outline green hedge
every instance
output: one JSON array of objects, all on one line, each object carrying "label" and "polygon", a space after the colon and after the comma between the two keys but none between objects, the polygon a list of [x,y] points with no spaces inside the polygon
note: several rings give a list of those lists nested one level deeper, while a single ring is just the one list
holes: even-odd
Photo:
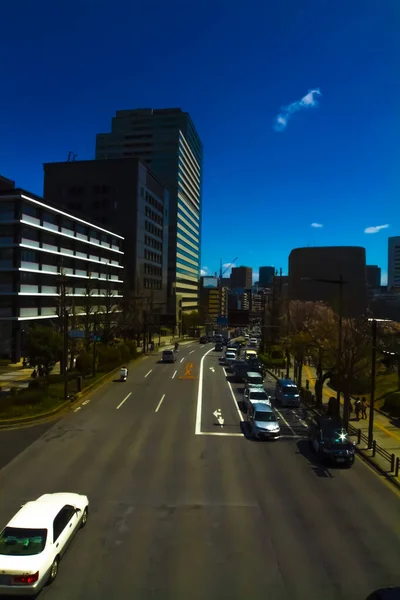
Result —
[{"label": "green hedge", "polygon": [[269,354],[259,354],[259,358],[264,365],[268,368],[285,368],[286,366],[286,360],[281,358],[277,358],[273,357]]},{"label": "green hedge", "polygon": [[396,417],[400,417],[400,391],[396,391],[388,394],[385,398],[384,404],[383,406],[383,410]]}]

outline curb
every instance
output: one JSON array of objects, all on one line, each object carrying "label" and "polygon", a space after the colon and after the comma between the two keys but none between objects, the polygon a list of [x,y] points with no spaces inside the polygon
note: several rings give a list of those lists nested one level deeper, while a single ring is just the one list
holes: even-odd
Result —
[{"label": "curb", "polygon": [[0,431],[3,431],[21,428],[28,425],[39,425],[49,420],[56,415],[69,412],[78,406],[84,399],[87,395],[105,383],[107,379],[111,379],[119,371],[123,364],[128,364],[129,367],[133,362],[135,365],[145,357],[145,355],[141,355],[128,363],[123,363],[94,382],[85,388],[80,392],[76,393],[73,400],[66,400],[56,408],[50,411],[49,411],[28,417],[22,417],[10,419],[0,419]]},{"label": "curb", "polygon": [[[361,449],[356,446],[356,452],[359,457],[381,475],[398,490],[400,491],[400,482],[395,479],[394,476],[389,473],[375,461],[367,454],[365,449]],[[303,403],[317,414],[319,414],[317,410],[311,405],[302,400]],[[275,379],[278,380],[278,377],[273,373],[267,369],[267,373]]]}]

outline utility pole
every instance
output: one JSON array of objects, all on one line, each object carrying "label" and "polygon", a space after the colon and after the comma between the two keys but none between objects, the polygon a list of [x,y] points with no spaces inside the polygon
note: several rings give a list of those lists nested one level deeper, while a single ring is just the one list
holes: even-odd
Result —
[{"label": "utility pole", "polygon": [[92,376],[95,377],[96,375],[96,362],[97,358],[96,353],[97,333],[97,313],[94,313],[93,316],[93,355],[92,372]]},{"label": "utility pole", "polygon": [[64,328],[63,337],[64,345],[63,352],[64,362],[63,366],[64,374],[64,400],[67,400],[68,396],[68,311],[64,305]]},{"label": "utility pole", "polygon": [[[339,417],[340,415],[340,404],[341,394],[340,387],[342,380],[342,357],[343,335],[343,285],[344,283],[342,274],[340,274],[339,281],[339,314],[338,345],[338,361],[337,365],[338,375],[337,403],[337,411]],[[348,395],[349,394],[345,393],[344,420],[345,428],[348,424],[349,414],[349,408]]]},{"label": "utility pole", "polygon": [[67,400],[68,396],[68,325],[68,312],[66,304],[66,297],[67,293],[66,282],[66,278],[64,273],[62,273],[59,286],[60,304],[60,311],[61,329],[63,340],[62,362],[60,364],[61,368],[60,371],[63,375],[64,389],[64,400]]},{"label": "utility pole", "polygon": [[371,384],[370,401],[369,416],[368,439],[368,449],[371,449],[373,444],[374,413],[375,391],[376,367],[376,355],[377,333],[377,323],[376,319],[372,319],[372,354],[371,377]]}]

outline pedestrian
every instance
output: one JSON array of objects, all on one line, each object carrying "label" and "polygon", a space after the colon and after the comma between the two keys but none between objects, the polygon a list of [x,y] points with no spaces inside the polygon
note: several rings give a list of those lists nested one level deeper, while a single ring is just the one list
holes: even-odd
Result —
[{"label": "pedestrian", "polygon": [[359,421],[360,419],[361,406],[361,402],[359,398],[357,398],[355,402],[355,406],[356,420]]},{"label": "pedestrian", "polygon": [[367,404],[366,399],[364,396],[361,401],[361,407],[362,415],[362,419],[367,419]]},{"label": "pedestrian", "polygon": [[351,397],[349,400],[349,421],[352,417],[353,411],[353,405],[351,401]]}]

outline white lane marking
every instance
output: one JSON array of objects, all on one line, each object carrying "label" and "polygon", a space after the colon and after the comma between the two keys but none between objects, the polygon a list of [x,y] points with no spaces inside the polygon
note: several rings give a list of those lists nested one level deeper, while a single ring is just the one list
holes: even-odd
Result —
[{"label": "white lane marking", "polygon": [[145,376],[146,379],[148,376],[152,371],[152,369],[150,369],[150,370]]},{"label": "white lane marking", "polygon": [[195,432],[197,435],[201,434],[201,425],[202,403],[203,379],[204,361],[205,357],[211,352],[212,352],[213,348],[210,348],[203,356],[200,362],[199,379],[198,392],[196,413]]},{"label": "white lane marking", "polygon": [[88,405],[86,404],[90,403],[90,399],[85,400],[82,404],[83,405]]},{"label": "white lane marking", "polygon": [[196,435],[222,436],[235,437],[241,437],[244,439],[245,439],[243,434],[241,433],[236,433],[218,432],[200,432]]},{"label": "white lane marking", "polygon": [[210,367],[209,369],[213,372],[215,372],[215,371],[214,367]]},{"label": "white lane marking", "polygon": [[165,397],[165,395],[164,393],[160,400],[155,410],[155,412],[159,412],[158,411]]},{"label": "white lane marking", "polygon": [[181,364],[185,359],[185,357],[182,357],[180,361]]},{"label": "white lane marking", "polygon": [[149,356],[145,356],[141,359],[143,360],[149,358]]},{"label": "white lane marking", "polygon": [[176,369],[172,376],[172,379],[174,379],[177,373],[177,371]]},{"label": "white lane marking", "polygon": [[[234,393],[230,382],[227,379],[226,381],[228,385],[233,399],[238,413],[240,422],[241,422],[244,420],[242,414],[240,410]],[[224,370],[225,374],[226,374],[225,368]]]},{"label": "white lane marking", "polygon": [[188,353],[191,354],[195,351],[193,350],[192,350]]},{"label": "white lane marking", "polygon": [[303,426],[307,428],[308,426],[306,422],[300,418],[298,419],[299,421]]},{"label": "white lane marking", "polygon": [[124,404],[127,399],[131,396],[132,392],[130,392],[121,402],[116,408],[117,410]]},{"label": "white lane marking", "polygon": [[81,411],[81,407],[78,407],[75,409],[74,410],[75,413],[79,411],[80,409]]},{"label": "white lane marking", "polygon": [[292,432],[295,436],[295,433],[293,429],[288,422],[283,416],[281,412],[276,408],[274,408],[275,412],[277,412],[280,417],[283,421],[288,427]]}]

